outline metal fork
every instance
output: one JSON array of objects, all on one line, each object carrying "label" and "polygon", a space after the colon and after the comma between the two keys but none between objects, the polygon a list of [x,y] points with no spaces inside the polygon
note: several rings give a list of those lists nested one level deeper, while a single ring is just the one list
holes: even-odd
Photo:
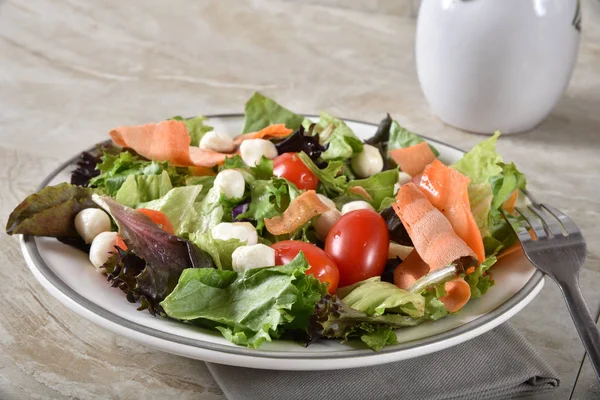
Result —
[{"label": "metal fork", "polygon": [[600,333],[582,295],[579,285],[579,273],[586,257],[586,244],[580,230],[576,225],[567,215],[550,205],[537,203],[529,193],[524,192],[533,204],[526,206],[514,208],[526,221],[528,226],[515,226],[502,210],[504,216],[518,236],[525,254],[534,266],[552,278],[559,286],[566,302],[572,318],[592,364],[598,380],[600,380]]}]

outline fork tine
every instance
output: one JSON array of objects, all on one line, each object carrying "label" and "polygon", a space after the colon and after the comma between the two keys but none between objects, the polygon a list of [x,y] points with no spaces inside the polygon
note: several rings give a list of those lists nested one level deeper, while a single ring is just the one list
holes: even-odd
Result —
[{"label": "fork tine", "polygon": [[535,198],[527,189],[523,188],[521,190],[525,195],[531,202],[535,207],[539,207],[540,205],[540,204]]},{"label": "fork tine", "polygon": [[524,226],[516,225],[512,223],[510,219],[509,219],[506,211],[501,208],[500,210],[502,215],[509,224],[519,239],[522,244],[533,240],[533,239],[527,228]]},{"label": "fork tine", "polygon": [[580,230],[570,217],[561,211],[547,204],[541,204],[541,206],[549,212],[552,216],[558,220],[564,229],[567,235],[572,234],[580,234],[581,232]]},{"label": "fork tine", "polygon": [[541,218],[534,212],[532,208],[522,208],[518,207],[514,209],[527,221],[527,222],[533,230],[537,240],[547,237],[546,231],[543,226],[541,222]]},{"label": "fork tine", "polygon": [[538,204],[539,205],[530,205],[526,208],[530,211],[539,219],[546,234],[550,239],[556,234],[554,233],[558,231],[562,232],[562,226],[558,222],[552,223],[555,219],[547,216],[547,212],[540,207],[542,205]]}]

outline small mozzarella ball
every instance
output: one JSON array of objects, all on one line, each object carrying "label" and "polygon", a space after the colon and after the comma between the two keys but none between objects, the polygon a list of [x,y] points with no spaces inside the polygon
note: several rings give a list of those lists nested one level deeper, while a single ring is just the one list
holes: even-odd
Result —
[{"label": "small mozzarella ball", "polygon": [[408,183],[412,181],[412,176],[405,172],[400,171],[399,174],[398,180],[396,184],[394,186],[394,195],[397,193],[401,186]]},{"label": "small mozzarella ball", "polygon": [[235,149],[235,145],[232,138],[228,135],[222,132],[210,131],[205,134],[201,139],[199,145],[200,149],[210,150],[223,153],[231,153]]},{"label": "small mozzarella ball", "polygon": [[224,222],[217,225],[211,229],[212,238],[222,240],[237,239],[247,244],[245,245],[254,245],[258,243],[258,236],[256,230],[252,224],[248,222],[236,222],[232,223]]},{"label": "small mozzarella ball", "polygon": [[117,240],[117,232],[102,232],[96,236],[92,242],[90,249],[89,258],[92,264],[98,269],[102,267],[110,257],[114,253],[116,252],[115,247]]},{"label": "small mozzarella ball", "polygon": [[363,209],[368,209],[374,211],[375,211],[374,207],[369,204],[368,202],[360,200],[356,200],[358,201],[352,201],[348,203],[347,203],[342,207],[341,214],[344,215],[352,211]]},{"label": "small mozzarella ball", "polygon": [[240,146],[240,154],[244,162],[249,166],[253,166],[257,165],[263,155],[267,158],[272,159],[279,155],[275,146],[271,141],[262,139],[250,139],[248,140],[244,140]]},{"label": "small mozzarella ball", "polygon": [[384,161],[379,150],[372,145],[364,144],[363,147],[363,151],[355,156],[351,161],[351,166],[354,173],[361,178],[367,178],[374,174],[382,171],[384,166]]},{"label": "small mozzarella ball", "polygon": [[313,225],[316,231],[317,235],[321,240],[325,240],[329,232],[332,227],[341,217],[342,213],[336,209],[324,212],[315,218]]},{"label": "small mozzarella ball", "polygon": [[267,267],[275,265],[275,250],[270,247],[263,244],[254,244],[256,245],[238,247],[232,254],[232,264],[233,270],[241,273],[249,269]]},{"label": "small mozzarella ball", "polygon": [[336,204],[332,200],[325,196],[321,194],[317,194],[317,196],[322,203],[332,210],[337,210]]},{"label": "small mozzarella ball", "polygon": [[88,208],[81,211],[76,215],[74,225],[75,223],[75,228],[78,233],[84,240],[86,244],[91,243],[97,235],[103,232],[109,232],[111,229],[111,220],[107,213],[100,209],[96,208]]},{"label": "small mozzarella ball", "polygon": [[390,241],[388,251],[388,259],[390,259],[398,257],[402,260],[403,260],[415,249],[412,247],[408,246],[404,246]]},{"label": "small mozzarella ball", "polygon": [[220,171],[216,177],[214,181],[214,187],[219,188],[220,193],[222,193],[225,197],[230,198],[239,198],[243,197],[245,189],[245,181],[243,175],[239,172],[232,169]]},{"label": "small mozzarella ball", "polygon": [[409,174],[405,172],[401,171],[399,173],[398,180],[398,184],[403,185],[408,183],[411,182],[411,181],[413,177]]}]

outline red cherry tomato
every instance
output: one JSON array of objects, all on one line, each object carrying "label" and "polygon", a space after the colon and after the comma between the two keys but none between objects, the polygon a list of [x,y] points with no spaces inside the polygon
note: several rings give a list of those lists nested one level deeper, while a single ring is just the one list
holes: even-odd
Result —
[{"label": "red cherry tomato", "polygon": [[387,260],[389,243],[389,233],[384,219],[377,213],[371,210],[362,209],[350,212],[342,216],[333,226],[326,237],[325,250],[337,264],[340,275],[339,286],[343,287],[382,274]]},{"label": "red cherry tomato", "polygon": [[306,242],[291,240],[274,243],[271,247],[275,250],[275,261],[276,265],[283,265],[288,263],[294,259],[300,251],[302,251],[311,267],[305,272],[314,276],[322,282],[329,284],[328,288],[329,294],[334,294],[338,286],[339,274],[336,264],[328,254],[318,247],[312,244]]},{"label": "red cherry tomato", "polygon": [[[170,234],[174,234],[174,229],[171,222],[167,216],[163,213],[159,211],[148,209],[143,208],[135,210],[149,217],[156,224],[165,231]],[[117,237],[116,245],[122,249],[127,251],[127,246],[119,235]]]},{"label": "red cherry tomato", "polygon": [[319,180],[302,161],[297,155],[296,153],[284,153],[274,159],[273,169],[273,173],[275,176],[282,177],[295,184],[298,189],[315,190],[317,187]]}]

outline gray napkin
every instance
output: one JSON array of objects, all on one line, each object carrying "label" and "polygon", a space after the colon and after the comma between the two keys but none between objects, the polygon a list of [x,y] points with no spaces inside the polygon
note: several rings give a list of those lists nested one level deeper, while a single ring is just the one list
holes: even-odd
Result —
[{"label": "gray napkin", "polygon": [[393,399],[502,399],[551,391],[559,385],[559,376],[515,329],[507,323],[485,334],[457,346],[435,353],[403,361],[371,367],[329,371],[274,371],[243,368],[207,363],[209,370],[229,400],[250,399],[333,399],[338,400]]}]

